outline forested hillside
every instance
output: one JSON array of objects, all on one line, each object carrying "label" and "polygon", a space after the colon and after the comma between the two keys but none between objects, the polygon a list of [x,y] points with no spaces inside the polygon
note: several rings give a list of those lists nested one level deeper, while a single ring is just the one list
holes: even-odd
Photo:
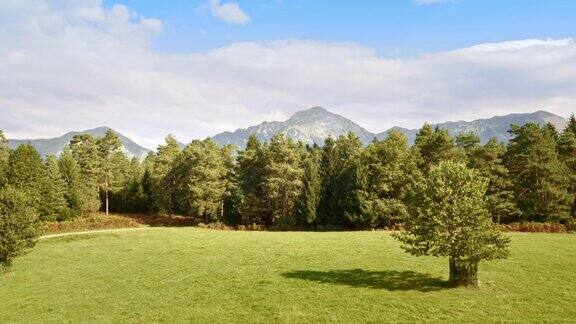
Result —
[{"label": "forested hillside", "polygon": [[573,223],[576,213],[576,119],[572,115],[565,129],[558,130],[550,123],[542,126],[536,123],[512,126],[510,130],[511,139],[506,145],[493,138],[483,145],[476,133],[465,133],[452,138],[447,130],[425,125],[416,133],[414,145],[410,146],[407,137],[399,131],[391,131],[385,139],[377,139],[365,146],[361,138],[352,133],[325,138],[322,146],[305,144],[278,133],[264,143],[253,135],[249,137],[245,148],[235,154],[232,145],[221,147],[210,139],[192,141],[182,149],[175,137],[168,136],[165,143],[141,160],[127,157],[117,134],[108,129],[100,138],[85,133],[75,134],[61,154],[43,159],[36,149],[27,143],[11,149],[2,133],[0,149],[0,193],[23,194],[41,220],[50,221],[76,218],[98,210],[105,211],[176,214],[198,218],[205,222],[221,222],[233,225],[259,224],[267,227],[329,228],[364,229],[394,226],[410,215],[414,188],[419,186],[431,167],[442,161],[454,161],[467,165],[489,183],[486,198],[493,221],[503,223],[526,221]]}]

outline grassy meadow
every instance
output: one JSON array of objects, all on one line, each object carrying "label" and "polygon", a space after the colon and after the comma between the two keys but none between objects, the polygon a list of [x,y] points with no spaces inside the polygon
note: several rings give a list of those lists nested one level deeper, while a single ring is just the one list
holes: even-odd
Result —
[{"label": "grassy meadow", "polygon": [[565,234],[512,233],[511,255],[510,259],[482,263],[480,269],[481,288],[452,288],[447,285],[448,260],[430,257],[414,257],[404,253],[388,232],[248,232],[214,231],[191,228],[143,228],[130,231],[86,234],[43,239],[32,252],[16,260],[11,271],[0,276],[0,322],[116,322],[183,321],[206,322],[360,322],[398,321],[541,322],[576,321],[576,235]]}]

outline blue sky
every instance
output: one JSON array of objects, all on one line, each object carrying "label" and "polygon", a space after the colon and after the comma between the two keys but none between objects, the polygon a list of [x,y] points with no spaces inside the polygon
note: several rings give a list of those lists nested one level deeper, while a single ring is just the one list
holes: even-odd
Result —
[{"label": "blue sky", "polygon": [[274,120],[284,120],[297,111],[320,105],[350,119],[372,132],[381,132],[393,126],[416,128],[425,123],[487,118],[498,115],[546,110],[566,117],[576,111],[576,0],[400,0],[394,1],[302,0],[0,0],[0,127],[12,138],[56,137],[68,131],[110,126],[152,149],[170,132],[183,142]]},{"label": "blue sky", "polygon": [[570,0],[465,0],[443,1],[426,5],[410,0],[377,1],[373,0],[344,1],[276,0],[235,0],[252,21],[242,26],[227,24],[211,16],[205,0],[165,0],[161,1],[143,0],[106,0],[105,5],[123,4],[142,15],[161,19],[164,24],[163,32],[154,41],[154,47],[159,51],[176,53],[181,52],[200,52],[224,46],[232,42],[251,41],[267,41],[281,39],[308,39],[335,42],[354,42],[372,49],[380,55],[390,57],[404,57],[421,53],[442,51],[465,47],[480,43],[491,43],[518,39],[571,37],[576,34],[576,1]]}]

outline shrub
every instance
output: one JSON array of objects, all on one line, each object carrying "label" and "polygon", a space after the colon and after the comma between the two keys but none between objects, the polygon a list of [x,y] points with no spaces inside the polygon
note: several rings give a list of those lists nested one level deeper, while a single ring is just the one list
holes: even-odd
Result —
[{"label": "shrub", "polygon": [[61,222],[53,222],[45,223],[43,229],[45,233],[54,233],[67,232],[106,229],[125,228],[139,227],[144,225],[143,223],[133,218],[115,215],[106,215],[97,213],[93,213],[88,215],[88,216]]},{"label": "shrub", "polygon": [[18,190],[11,188],[5,188],[0,191],[0,267],[10,267],[14,258],[25,253],[34,246],[39,235],[39,224],[37,211],[32,207],[29,200],[25,194]]},{"label": "shrub", "polygon": [[502,231],[513,232],[533,232],[556,233],[565,233],[574,231],[576,228],[573,223],[564,224],[548,222],[544,223],[534,222],[523,222],[521,223],[513,223],[501,225]]}]

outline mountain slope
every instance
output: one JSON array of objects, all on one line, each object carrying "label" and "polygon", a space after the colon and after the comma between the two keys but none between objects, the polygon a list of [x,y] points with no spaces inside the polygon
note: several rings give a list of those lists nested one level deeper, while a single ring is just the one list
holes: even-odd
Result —
[{"label": "mountain slope", "polygon": [[270,140],[276,133],[282,133],[295,140],[300,140],[305,143],[310,144],[315,143],[322,144],[325,138],[329,136],[336,137],[351,131],[358,135],[364,143],[369,143],[376,135],[368,131],[346,118],[330,112],[322,107],[316,107],[297,112],[291,116],[288,120],[281,122],[265,122],[261,124],[243,129],[239,129],[233,132],[226,132],[218,134],[211,138],[220,145],[233,144],[240,147],[244,147],[250,135],[254,134],[262,141]]},{"label": "mountain slope", "polygon": [[[530,122],[534,122],[543,125],[549,122],[553,124],[560,131],[566,126],[567,120],[554,114],[544,111],[538,111],[533,113],[513,114],[501,116],[497,116],[487,119],[480,119],[468,122],[466,121],[448,122],[436,124],[432,124],[433,127],[437,127],[448,130],[450,135],[454,136],[471,131],[477,133],[480,137],[482,143],[486,143],[492,136],[502,142],[507,142],[510,138],[509,130],[511,124],[522,125]],[[375,136],[381,139],[386,137],[388,132],[393,129],[401,130],[408,138],[410,143],[413,143],[417,133],[418,129],[410,129],[394,127]]]},{"label": "mountain slope", "polygon": [[[395,129],[400,131],[408,137],[409,143],[413,143],[418,130],[399,127],[394,127],[381,133],[375,134],[368,131],[345,117],[332,113],[320,106],[297,112],[291,116],[288,120],[281,122],[276,121],[263,123],[243,129],[239,129],[233,132],[226,132],[215,135],[211,138],[220,145],[233,144],[243,149],[251,133],[256,135],[261,141],[268,141],[276,134],[280,132],[295,140],[300,140],[308,144],[316,143],[321,145],[327,136],[335,138],[340,135],[352,132],[358,135],[362,141],[366,144],[376,138],[384,139],[389,131]],[[534,122],[541,125],[550,122],[556,126],[559,131],[565,127],[567,120],[561,117],[545,111],[538,111],[533,113],[514,114],[470,121],[462,121],[433,124],[431,126],[447,129],[452,136],[471,131],[475,132],[480,136],[482,143],[487,142],[490,137],[494,137],[503,142],[507,142],[510,138],[508,131],[511,124],[523,125],[529,122]],[[80,132],[70,132],[55,138],[30,140],[16,139],[9,140],[11,148],[15,148],[21,144],[30,143],[37,149],[42,156],[61,153],[64,148],[76,133],[87,133],[97,137],[102,137],[109,128],[105,126]],[[123,144],[123,149],[129,157],[135,156],[142,159],[151,151],[134,142],[126,136],[116,132]]]},{"label": "mountain slope", "polygon": [[[57,155],[61,153],[66,145],[68,145],[73,136],[80,133],[86,133],[96,137],[102,137],[110,127],[100,127],[98,128],[82,131],[77,131],[69,132],[59,137],[46,139],[35,139],[31,140],[27,139],[10,139],[9,143],[12,148],[15,148],[22,144],[30,143],[42,156],[53,155]],[[130,157],[144,158],[150,150],[140,146],[127,137],[115,131],[114,131],[120,139],[123,145],[123,151]]]},{"label": "mountain slope", "polygon": [[[285,122],[265,122],[261,124],[232,132],[224,132],[211,138],[220,145],[233,144],[244,148],[249,136],[253,134],[263,141],[268,140],[278,132],[284,133],[291,138],[309,144],[316,143],[321,145],[327,136],[337,137],[350,131],[358,135],[364,143],[368,143],[374,138],[385,139],[390,130],[399,130],[408,137],[409,143],[413,144],[418,130],[399,127],[394,127],[381,133],[375,134],[370,132],[351,121],[339,115],[332,113],[321,107],[315,107],[310,109],[297,112]],[[523,125],[529,122],[534,122],[542,125],[550,122],[556,126],[558,130],[562,130],[566,124],[566,119],[545,111],[538,111],[533,113],[514,114],[470,121],[447,122],[431,125],[443,129],[447,129],[452,136],[471,131],[479,135],[482,143],[486,143],[492,136],[502,142],[507,142],[510,137],[508,132],[511,124]]]}]

